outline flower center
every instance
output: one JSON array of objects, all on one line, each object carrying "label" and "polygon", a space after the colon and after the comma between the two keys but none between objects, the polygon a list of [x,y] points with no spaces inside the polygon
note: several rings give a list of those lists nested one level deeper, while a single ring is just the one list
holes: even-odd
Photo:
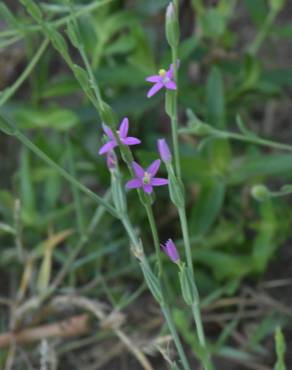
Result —
[{"label": "flower center", "polygon": [[143,182],[145,185],[150,183],[151,179],[151,175],[148,173],[146,172],[144,173]]},{"label": "flower center", "polygon": [[164,69],[160,69],[159,72],[158,72],[161,77],[164,77],[166,74],[166,70]]}]

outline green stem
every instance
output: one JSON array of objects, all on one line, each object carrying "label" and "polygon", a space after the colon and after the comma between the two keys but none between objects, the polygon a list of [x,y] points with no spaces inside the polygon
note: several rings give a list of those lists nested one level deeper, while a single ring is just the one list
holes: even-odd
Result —
[{"label": "green stem", "polygon": [[30,74],[36,65],[46,49],[48,45],[49,41],[48,39],[45,39],[25,69],[15,82],[9,87],[5,90],[3,92],[1,95],[0,102],[0,106],[2,106],[17,90],[27,78]]},{"label": "green stem", "polygon": [[[288,151],[292,151],[292,146],[288,144],[285,144],[276,142],[269,140],[251,136],[245,136],[241,134],[226,131],[214,129],[210,132],[210,136],[213,136],[214,138],[227,139],[231,139],[246,142],[277,149],[282,150]],[[191,128],[184,128],[179,130],[179,133],[184,134],[196,134],[196,130]]]},{"label": "green stem", "polygon": [[[171,118],[171,125],[172,137],[174,153],[174,157],[176,173],[179,179],[181,176],[180,155],[179,149],[178,134],[178,123],[177,102],[177,90],[172,93],[174,94],[173,103],[173,108]],[[176,84],[178,84],[177,63],[177,50],[176,46],[171,48],[172,54],[172,63],[174,66],[174,78],[176,82]]]},{"label": "green stem", "polygon": [[193,266],[192,257],[191,247],[189,235],[187,221],[186,212],[184,207],[182,207],[178,209],[178,210],[183,237],[187,264],[193,276],[194,274]]},{"label": "green stem", "polygon": [[[198,299],[196,303],[192,305],[192,311],[196,327],[198,339],[201,346],[205,349],[204,366],[206,370],[212,369],[213,367],[206,346],[206,341],[202,321],[200,309],[200,305],[199,294]],[[182,229],[183,238],[184,242],[187,265],[191,272],[192,278],[194,283],[197,291],[197,289],[194,274],[193,264],[192,260],[191,245],[189,235],[187,220],[186,214],[185,207],[182,207],[178,209],[180,221]]]},{"label": "green stem", "polygon": [[201,345],[204,348],[205,352],[202,360],[205,370],[213,370],[214,368],[211,361],[210,356],[207,350],[206,345],[205,337],[202,322],[200,309],[199,302],[197,303],[192,305],[192,311],[196,326],[198,338]]},{"label": "green stem", "polygon": [[145,204],[145,207],[148,219],[150,226],[153,239],[155,248],[157,262],[158,264],[158,276],[161,277],[163,273],[161,256],[159,239],[156,224],[154,218],[153,212],[152,208],[150,204]]},{"label": "green stem", "polygon": [[248,49],[248,52],[253,55],[257,53],[268,34],[273,24],[278,13],[279,12],[273,9],[272,8],[266,18],[265,22]]},{"label": "green stem", "polygon": [[182,346],[181,342],[176,329],[174,325],[173,320],[171,316],[169,308],[165,305],[162,305],[161,308],[164,316],[166,320],[167,324],[172,336],[178,352],[180,358],[183,366],[185,370],[191,370],[191,369]]},{"label": "green stem", "polygon": [[[20,40],[28,33],[33,33],[38,31],[42,29],[42,25],[32,25],[30,26],[26,25],[24,29],[25,29],[25,32],[19,29],[7,30],[0,32],[0,37],[18,35],[12,41],[16,42]],[[75,17],[80,17],[95,10],[100,7],[101,7],[110,3],[115,0],[105,0],[103,1],[93,2],[83,7],[76,11],[75,15],[77,16]],[[71,15],[67,15],[55,21],[49,22],[47,22],[48,25],[53,27],[58,28],[64,25],[71,19]]]},{"label": "green stem", "polygon": [[78,25],[77,20],[77,13],[71,1],[70,2],[70,13],[76,28],[78,30],[79,36],[79,42],[80,44],[78,49],[84,63],[92,85],[94,90],[95,95],[99,106],[101,106],[103,101],[102,100],[101,94],[92,68],[86,53],[84,44],[81,39]]}]

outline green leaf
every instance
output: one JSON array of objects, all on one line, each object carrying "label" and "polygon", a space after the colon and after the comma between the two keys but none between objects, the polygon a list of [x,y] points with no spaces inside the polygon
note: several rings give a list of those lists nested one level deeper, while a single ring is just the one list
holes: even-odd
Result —
[{"label": "green leaf", "polygon": [[78,30],[75,25],[74,22],[70,21],[68,23],[67,21],[67,26],[66,31],[69,38],[72,44],[75,48],[78,48],[80,45],[80,41],[78,35]]},{"label": "green leaf", "polygon": [[40,7],[32,0],[20,0],[22,4],[26,7],[27,10],[35,20],[39,22],[42,21],[42,13]]},{"label": "green leaf", "polygon": [[0,16],[9,24],[14,28],[18,29],[20,24],[20,22],[14,15],[6,5],[5,3],[1,2],[0,5]]},{"label": "green leaf", "polygon": [[19,128],[26,129],[33,129],[50,128],[59,131],[67,131],[78,123],[78,118],[76,114],[72,111],[68,109],[57,108],[31,108],[22,108],[16,112],[15,117],[19,123]]},{"label": "green leaf", "polygon": [[211,70],[207,80],[206,93],[206,105],[207,107],[206,122],[215,126],[222,129],[225,128],[225,106],[224,91],[224,87],[223,80],[221,72],[219,68],[215,66]]},{"label": "green leaf", "polygon": [[[211,125],[221,129],[225,129],[225,99],[224,86],[222,74],[218,67],[213,67],[210,72],[207,82],[206,91],[206,101],[207,111],[206,115],[207,119],[205,120]],[[230,147],[228,141],[224,139],[211,142],[209,149],[209,156],[212,167],[214,172],[224,176],[229,166],[229,163],[231,159]]]},{"label": "green leaf", "polygon": [[210,250],[194,250],[194,259],[203,264],[211,268],[214,272],[216,278],[221,281],[227,278],[241,278],[250,272],[252,268],[250,258],[242,255],[229,254],[225,252],[216,251]]},{"label": "green leaf", "polygon": [[223,204],[225,193],[225,185],[220,181],[215,179],[207,184],[203,185],[191,214],[190,221],[190,230],[191,234],[197,236],[205,234],[209,229],[212,225],[218,216],[221,210]]},{"label": "green leaf", "polygon": [[265,271],[267,264],[273,255],[275,250],[277,246],[275,239],[275,233],[277,229],[277,225],[276,216],[274,210],[273,203],[269,200],[260,203],[260,208],[262,219],[261,219],[258,233],[253,245],[252,257],[253,267],[257,272],[261,272]]},{"label": "green leaf", "polygon": [[110,56],[116,54],[124,54],[129,53],[134,49],[136,45],[136,41],[134,37],[130,34],[126,35],[121,36],[116,40],[112,42],[107,46],[105,47],[104,52],[105,55]]},{"label": "green leaf", "polygon": [[272,176],[282,174],[287,174],[292,171],[292,154],[266,154],[264,155],[249,155],[241,158],[237,158],[237,160],[231,164],[230,173],[228,180],[228,183],[233,185],[244,182],[249,179],[257,179],[264,176]]},{"label": "green leaf", "polygon": [[286,370],[285,359],[286,345],[284,336],[280,327],[279,326],[276,330],[275,337],[276,346],[277,362],[275,366],[275,370]]}]

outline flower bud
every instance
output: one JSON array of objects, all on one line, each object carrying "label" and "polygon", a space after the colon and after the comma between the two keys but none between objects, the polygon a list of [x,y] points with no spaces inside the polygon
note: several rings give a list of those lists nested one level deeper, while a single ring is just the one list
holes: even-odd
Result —
[{"label": "flower bud", "polygon": [[159,153],[161,158],[163,162],[167,163],[171,162],[172,158],[172,156],[167,143],[165,139],[158,139],[157,144]]},{"label": "flower bud", "polygon": [[185,203],[185,198],[184,187],[182,181],[175,176],[173,169],[171,164],[168,164],[167,166],[169,181],[169,192],[172,203],[178,208],[180,208],[184,207]]},{"label": "flower bud", "polygon": [[165,253],[169,258],[172,262],[177,263],[179,263],[180,259],[179,253],[178,252],[176,246],[172,240],[173,239],[169,239],[165,244],[166,245],[161,245],[162,248]]},{"label": "flower bud", "polygon": [[178,21],[175,7],[172,1],[170,3],[167,8],[166,13],[166,23],[165,28],[166,36],[168,43],[171,47],[176,47],[178,46],[180,34],[179,29],[179,25]]},{"label": "flower bud", "polygon": [[256,185],[251,189],[251,193],[254,198],[259,201],[264,201],[270,198],[270,193],[266,186],[259,184],[260,185]]},{"label": "flower bud", "polygon": [[166,12],[166,21],[169,21],[174,20],[175,13],[174,12],[174,7],[173,2],[170,2],[167,7]]},{"label": "flower bud", "polygon": [[113,201],[114,205],[119,217],[124,217],[124,216],[127,212],[127,204],[125,195],[122,183],[118,172],[116,171],[111,170],[111,189]]}]

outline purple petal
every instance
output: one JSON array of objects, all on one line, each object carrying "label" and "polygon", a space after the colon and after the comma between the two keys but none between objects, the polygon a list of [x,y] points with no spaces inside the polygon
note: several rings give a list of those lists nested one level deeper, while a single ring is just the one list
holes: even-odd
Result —
[{"label": "purple petal", "polygon": [[123,119],[120,125],[119,130],[119,134],[120,138],[126,138],[128,133],[129,126],[129,122],[127,117]]},{"label": "purple petal", "polygon": [[146,194],[151,194],[153,190],[153,187],[149,184],[145,184],[147,185],[143,185],[143,188],[144,192],[148,193]]},{"label": "purple petal", "polygon": [[169,69],[169,70],[166,71],[166,77],[169,77],[167,78],[172,79],[174,74],[174,70],[173,65],[172,63]]},{"label": "purple petal", "polygon": [[142,181],[139,179],[133,179],[129,180],[126,184],[126,188],[130,189],[142,187],[143,185]]},{"label": "purple petal", "polygon": [[154,83],[156,84],[148,91],[147,96],[149,98],[153,96],[155,94],[162,88],[163,88],[164,85],[160,82],[156,82],[158,83]]},{"label": "purple petal", "polygon": [[146,172],[150,174],[152,177],[155,176],[159,168],[161,163],[160,159],[155,160],[147,169]]},{"label": "purple petal", "polygon": [[173,81],[169,81],[164,84],[167,89],[176,90],[177,88],[176,83]]},{"label": "purple petal", "polygon": [[159,75],[152,75],[154,76],[150,76],[146,78],[146,81],[154,83],[160,82],[161,80],[161,76]]},{"label": "purple petal", "polygon": [[163,137],[162,139],[158,139],[157,144],[159,153],[162,160],[162,161],[167,162],[165,163],[171,162],[172,156],[170,150],[166,141]]},{"label": "purple petal", "polygon": [[111,139],[112,139],[114,138],[112,130],[107,126],[104,124],[102,124],[103,129],[106,135]]},{"label": "purple petal", "polygon": [[145,171],[144,170],[137,162],[133,161],[132,165],[133,171],[134,169],[135,175],[139,178],[143,178],[144,176]]},{"label": "purple petal", "polygon": [[176,67],[177,70],[179,68],[180,60],[177,59],[175,65],[173,63],[171,64],[169,69],[166,73],[166,76],[170,79],[172,79],[174,75],[174,71]]},{"label": "purple petal", "polygon": [[168,184],[168,180],[167,179],[159,178],[152,178],[150,184],[154,186],[161,186],[166,185]]},{"label": "purple petal", "polygon": [[171,260],[175,263],[179,262],[180,258],[179,254],[175,245],[171,238],[164,244],[166,245],[161,245],[161,246],[163,250]]},{"label": "purple petal", "polygon": [[138,138],[132,137],[128,137],[126,138],[121,140],[123,144],[128,145],[136,145],[141,143],[141,142]]},{"label": "purple petal", "polygon": [[103,145],[100,149],[98,153],[99,153],[99,155],[105,154],[106,153],[110,151],[115,147],[117,146],[116,142],[114,140],[110,140],[110,141]]}]

